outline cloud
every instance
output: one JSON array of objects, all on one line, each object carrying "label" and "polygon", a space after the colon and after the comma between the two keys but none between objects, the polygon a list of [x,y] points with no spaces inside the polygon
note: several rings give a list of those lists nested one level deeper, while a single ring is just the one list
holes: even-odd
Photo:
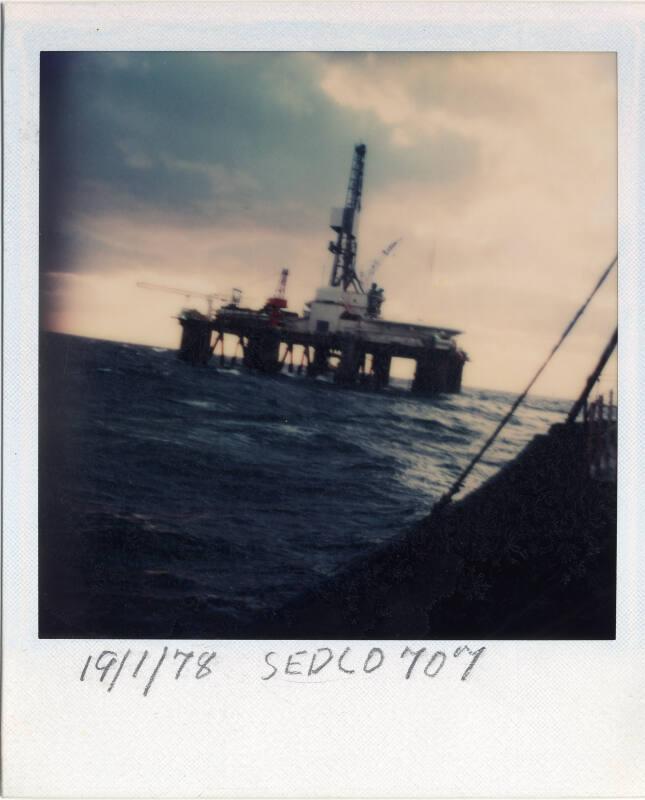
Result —
[{"label": "cloud", "polygon": [[[92,216],[119,210],[124,214],[171,215],[188,227],[224,222],[239,225],[246,217],[253,224],[272,224],[287,230],[315,226],[333,198],[341,198],[354,142],[368,135],[374,148],[387,147],[388,131],[373,112],[344,111],[319,88],[320,60],[305,54],[47,53],[42,54],[42,172],[41,189],[46,235],[60,235],[69,216]],[[428,163],[404,153],[396,162],[384,158],[369,166],[369,180],[373,191],[396,175],[439,172]],[[465,138],[437,136],[435,163],[450,163],[459,170],[472,154]],[[44,246],[44,269],[48,269],[49,246]]]}]

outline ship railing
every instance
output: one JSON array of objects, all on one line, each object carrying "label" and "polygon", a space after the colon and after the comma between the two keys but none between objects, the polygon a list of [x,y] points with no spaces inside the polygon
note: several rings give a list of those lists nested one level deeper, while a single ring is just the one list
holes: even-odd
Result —
[{"label": "ship railing", "polygon": [[617,475],[617,406],[614,402],[614,392],[610,390],[607,403],[602,393],[592,401],[586,403],[583,409],[583,421],[585,433],[585,449],[588,468],[590,476],[596,480],[604,482],[616,482]]}]

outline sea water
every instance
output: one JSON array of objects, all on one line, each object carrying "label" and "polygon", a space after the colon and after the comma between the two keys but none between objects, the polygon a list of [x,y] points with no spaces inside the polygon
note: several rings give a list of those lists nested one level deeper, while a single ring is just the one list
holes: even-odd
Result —
[{"label": "sea water", "polygon": [[[379,393],[348,389],[287,374],[268,377],[236,369],[220,369],[216,358],[206,367],[191,367],[169,350],[47,333],[41,337],[40,498],[41,586],[47,616],[70,635],[151,635],[166,631],[173,612],[219,615],[242,623],[256,613],[279,606],[402,532],[426,514],[477,451],[515,399],[513,394],[465,387],[461,394],[424,398],[410,395],[408,382],[393,378],[391,387]],[[465,491],[473,489],[514,457],[531,438],[563,419],[571,403],[530,396],[469,479]]]}]

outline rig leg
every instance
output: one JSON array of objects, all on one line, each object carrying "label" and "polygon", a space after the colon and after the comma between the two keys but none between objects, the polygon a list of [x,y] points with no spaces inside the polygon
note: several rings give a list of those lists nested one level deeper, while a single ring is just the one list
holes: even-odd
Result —
[{"label": "rig leg", "polygon": [[265,373],[275,373],[279,371],[281,367],[281,363],[279,359],[280,336],[279,333],[273,330],[252,334],[248,337],[247,345],[244,351],[244,365],[248,368]]},{"label": "rig leg", "polygon": [[[307,355],[307,360],[308,364],[307,371],[307,375],[311,377],[327,373],[329,369],[329,350],[323,347],[316,347],[314,350],[314,357],[310,362],[309,355]],[[309,354],[309,348],[305,351]]]},{"label": "rig leg", "polygon": [[180,347],[177,355],[179,359],[195,365],[206,365],[210,359],[213,353],[213,348],[211,345],[211,339],[212,327],[210,321],[206,319],[192,319],[180,319],[180,323],[182,327],[182,333]]},{"label": "rig leg", "polygon": [[459,393],[461,390],[462,376],[464,364],[464,357],[458,356],[450,360],[447,373],[447,380],[448,386],[447,391],[453,393]]},{"label": "rig leg", "polygon": [[293,343],[287,343],[284,352],[280,360],[280,369],[282,369],[287,361],[289,357],[288,372],[292,374],[294,369],[293,362]]},{"label": "rig leg", "polygon": [[300,363],[297,368],[297,373],[299,376],[302,372],[304,367],[306,355],[308,358],[308,354],[307,352],[308,348],[307,347],[303,347]]},{"label": "rig leg", "polygon": [[237,366],[238,351],[241,347],[243,353],[244,350],[244,345],[242,337],[239,337],[236,345],[234,353],[230,361],[230,366],[233,367]]},{"label": "rig leg", "polygon": [[381,352],[377,352],[373,354],[372,370],[374,375],[374,385],[377,390],[388,386],[389,384],[391,363],[391,356],[387,353]]},{"label": "rig leg", "polygon": [[340,361],[335,373],[335,382],[340,385],[348,386],[352,386],[356,384],[359,376],[360,367],[364,357],[364,353],[355,341],[349,341],[343,344]]},{"label": "rig leg", "polygon": [[221,331],[216,338],[213,347],[213,354],[216,354],[217,348],[220,344],[220,356],[219,360],[220,362],[220,366],[224,366],[225,362],[224,353],[224,334]]},{"label": "rig leg", "polygon": [[434,394],[452,391],[449,376],[450,359],[453,355],[451,351],[428,348],[417,360],[417,365],[412,387],[413,392],[421,394]]}]

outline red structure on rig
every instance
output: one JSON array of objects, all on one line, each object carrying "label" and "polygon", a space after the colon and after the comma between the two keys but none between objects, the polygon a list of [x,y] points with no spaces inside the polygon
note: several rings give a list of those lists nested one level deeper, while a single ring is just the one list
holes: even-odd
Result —
[{"label": "red structure on rig", "polygon": [[264,310],[269,313],[270,319],[269,324],[273,327],[280,325],[282,317],[282,311],[287,308],[286,287],[289,272],[286,268],[282,270],[279,282],[276,290],[273,296],[269,297]]}]

